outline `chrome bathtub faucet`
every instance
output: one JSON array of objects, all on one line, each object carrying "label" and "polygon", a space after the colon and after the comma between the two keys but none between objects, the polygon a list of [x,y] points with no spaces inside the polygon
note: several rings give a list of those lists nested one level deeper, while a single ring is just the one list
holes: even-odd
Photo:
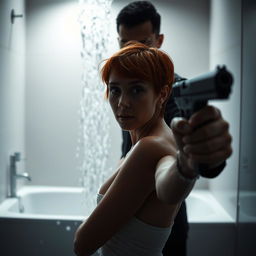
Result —
[{"label": "chrome bathtub faucet", "polygon": [[14,154],[10,156],[10,197],[17,197],[16,183],[18,178],[23,178],[29,180],[27,181],[31,181],[31,177],[30,176],[27,172],[21,173],[22,174],[17,173],[17,170],[16,163],[21,160],[20,154],[19,152],[15,152]]}]

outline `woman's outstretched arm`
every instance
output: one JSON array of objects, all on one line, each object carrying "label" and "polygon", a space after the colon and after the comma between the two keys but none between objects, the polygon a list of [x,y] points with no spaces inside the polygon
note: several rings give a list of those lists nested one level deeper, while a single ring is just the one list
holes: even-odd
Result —
[{"label": "woman's outstretched arm", "polygon": [[169,204],[177,204],[181,202],[188,196],[192,189],[195,183],[197,176],[192,176],[186,175],[181,172],[180,167],[177,161],[177,157],[169,155],[160,159],[157,166],[155,175],[156,185],[156,192],[159,199]]}]

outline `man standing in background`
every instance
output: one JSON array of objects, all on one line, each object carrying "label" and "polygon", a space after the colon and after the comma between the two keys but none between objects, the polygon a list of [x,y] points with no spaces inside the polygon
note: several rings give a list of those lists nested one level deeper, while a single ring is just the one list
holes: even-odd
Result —
[{"label": "man standing in background", "polygon": [[[137,41],[152,47],[160,48],[164,39],[164,35],[160,33],[161,18],[155,7],[148,1],[137,1],[129,3],[119,12],[116,21],[119,45],[121,49],[129,40]],[[189,228],[187,219],[186,206],[185,202],[183,202],[177,215],[175,220],[171,234],[163,250],[163,255],[165,256],[169,255],[176,256],[186,256],[186,244],[188,233],[188,228]],[[179,117],[179,111],[173,97],[171,96],[167,104],[165,114],[165,122],[169,125],[174,117]],[[214,165],[211,165],[206,171],[211,173],[211,177],[215,177],[225,168],[225,160],[231,155],[227,153],[220,158],[216,158]],[[122,147],[122,157],[124,157],[131,148],[131,141],[129,132],[125,131],[122,131],[123,140]],[[216,120],[217,128],[225,136],[229,135],[228,131],[228,125],[226,121],[222,119],[220,113]],[[231,149],[230,143],[226,143],[222,151],[229,152]],[[185,80],[175,73],[175,82],[182,80]],[[221,112],[219,110],[215,108],[217,112]],[[226,130],[222,128],[226,126]]]}]

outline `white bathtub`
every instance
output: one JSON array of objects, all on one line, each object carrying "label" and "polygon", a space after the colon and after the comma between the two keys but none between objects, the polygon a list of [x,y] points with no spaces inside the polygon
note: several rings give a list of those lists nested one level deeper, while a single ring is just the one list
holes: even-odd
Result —
[{"label": "white bathtub", "polygon": [[[86,212],[85,203],[85,196],[82,188],[68,187],[58,187],[36,186],[25,186],[18,193],[18,198],[7,198],[0,206],[0,217],[11,218],[34,219],[72,220],[82,221],[89,213]],[[190,223],[208,223],[235,222],[227,213],[210,192],[203,190],[194,190],[186,200],[188,215],[188,219]]]},{"label": "white bathtub", "polygon": [[18,191],[18,198],[7,198],[0,206],[0,217],[16,218],[29,219],[41,219],[64,220],[75,220],[82,221],[86,215],[84,192],[83,188],[69,187],[58,187],[36,186],[26,186]]},{"label": "white bathtub", "polygon": [[[29,256],[46,256],[56,255],[69,256],[74,255],[72,251],[72,244],[74,233],[78,226],[88,215],[85,206],[85,196],[82,188],[34,186],[24,186],[18,193],[18,198],[7,198],[4,202],[0,204],[0,240],[3,244],[5,253],[3,256],[16,256],[21,249],[24,255]],[[216,227],[225,228],[227,224],[234,224],[234,220],[230,217],[224,209],[208,191],[200,190],[194,190],[186,200],[187,204],[188,219],[190,224],[190,234],[188,246],[192,252],[195,244],[195,239],[198,239],[198,231],[203,230],[214,230],[208,233],[213,234]],[[215,231],[219,233],[219,228]]]}]

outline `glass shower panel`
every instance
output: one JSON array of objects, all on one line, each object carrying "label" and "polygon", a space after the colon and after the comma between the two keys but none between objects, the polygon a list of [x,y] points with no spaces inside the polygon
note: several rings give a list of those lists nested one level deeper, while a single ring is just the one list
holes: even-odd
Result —
[{"label": "glass shower panel", "polygon": [[256,33],[256,4],[255,0],[242,0],[242,31],[243,35],[242,42],[242,92],[241,99],[242,103],[241,114],[241,142],[239,186],[238,213],[238,230],[237,251],[237,255],[256,255],[255,237],[256,233],[256,153],[255,149],[256,141],[255,131],[256,123],[255,115],[256,105],[256,74],[255,70],[256,62],[256,50],[255,45]]}]

